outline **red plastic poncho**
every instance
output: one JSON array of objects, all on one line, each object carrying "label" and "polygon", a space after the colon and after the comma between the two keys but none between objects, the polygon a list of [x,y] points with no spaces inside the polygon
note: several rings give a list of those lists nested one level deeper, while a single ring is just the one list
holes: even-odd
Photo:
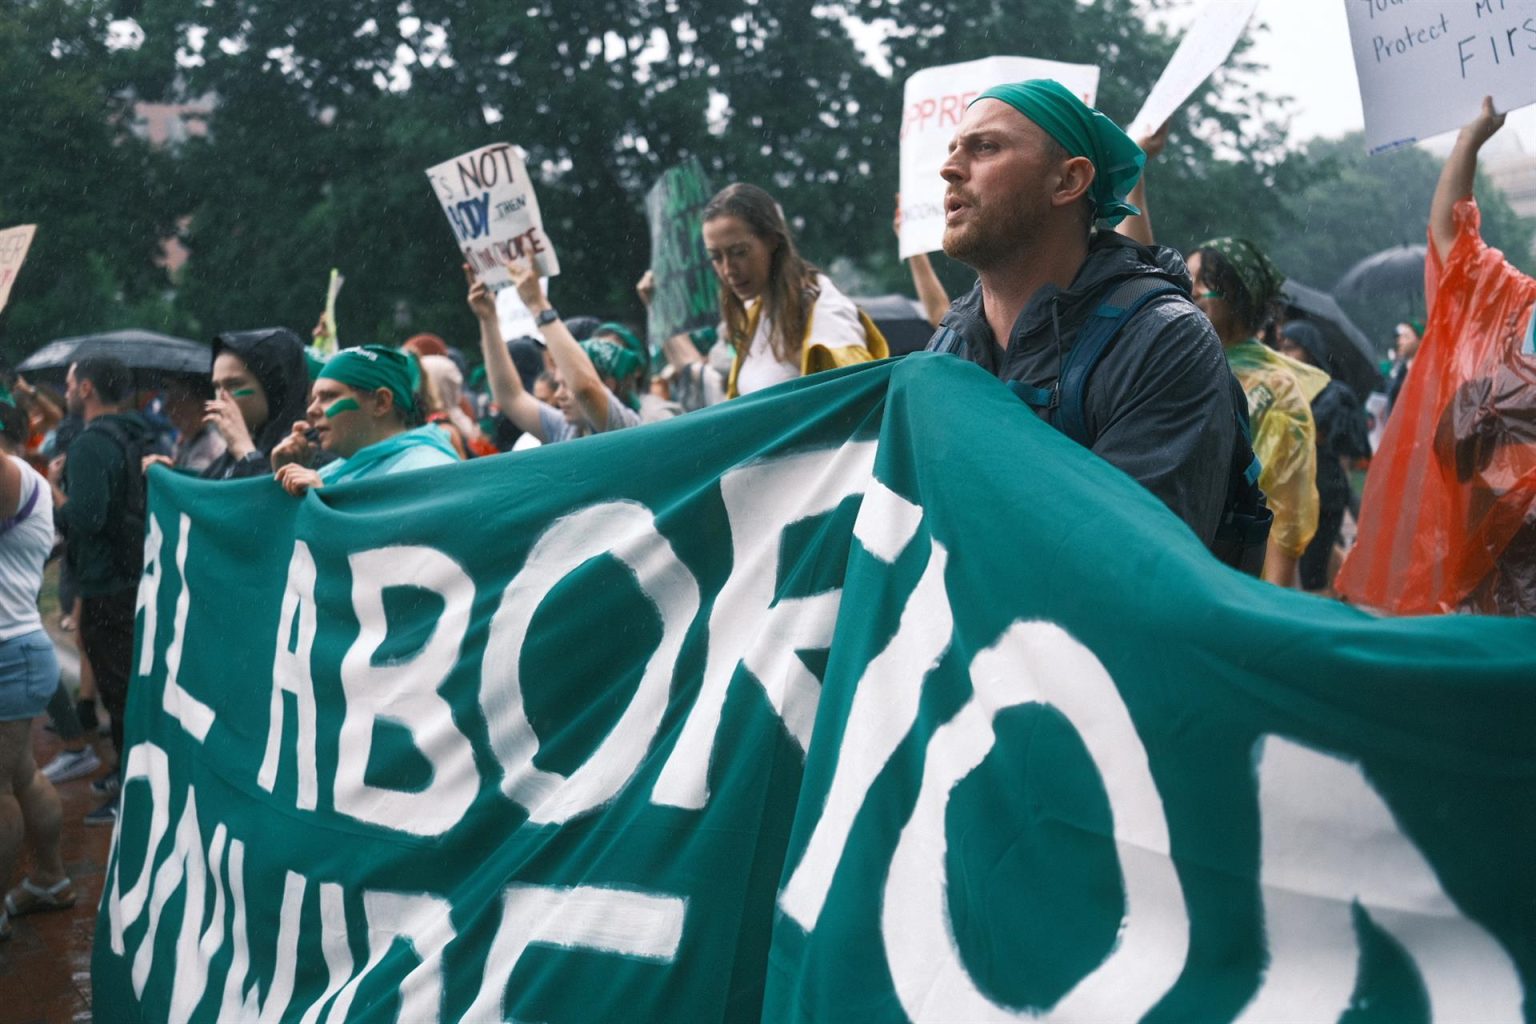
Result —
[{"label": "red plastic poncho", "polygon": [[1470,198],[1455,206],[1456,240],[1443,260],[1430,239],[1425,285],[1429,316],[1421,348],[1386,428],[1365,485],[1358,542],[1347,557],[1335,583],[1347,600],[1400,615],[1459,611],[1536,615],[1536,355],[1532,341],[1536,280],[1519,271],[1481,240],[1479,210]]}]

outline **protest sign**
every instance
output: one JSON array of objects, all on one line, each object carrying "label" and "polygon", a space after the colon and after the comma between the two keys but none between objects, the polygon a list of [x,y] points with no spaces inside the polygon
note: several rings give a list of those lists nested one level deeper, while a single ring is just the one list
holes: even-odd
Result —
[{"label": "protest sign", "polygon": [[688,1021],[851,1022],[1052,1019],[1098,1021],[1340,1020],[1369,1005],[1382,1019],[1521,1020],[1534,987],[1531,939],[1536,621],[1458,617],[1394,621],[1252,580],[1218,564],[1150,492],[1037,419],[1003,384],[964,360],[922,354],[820,374],[684,418],[498,458],[320,489],[297,501],[266,481],[207,482],[154,469],[119,825],[99,912],[92,976],[98,1021]]},{"label": "protest sign", "polygon": [[0,310],[4,309],[14,282],[27,253],[36,230],[36,225],[23,225],[0,231]]},{"label": "protest sign", "polygon": [[716,323],[720,317],[718,301],[719,285],[701,238],[701,213],[712,194],[701,163],[695,158],[666,171],[648,193],[646,202],[651,236],[651,268],[655,286],[648,312],[647,331],[652,351],[657,351],[674,335]]},{"label": "protest sign", "polygon": [[560,273],[555,251],[542,226],[538,202],[520,150],[506,143],[491,144],[428,169],[428,176],[465,258],[488,287],[501,290],[511,285],[503,264],[514,258],[530,258],[541,276],[548,277]]},{"label": "protest sign", "polygon": [[1134,139],[1140,139],[1154,132],[1178,110],[1211,74],[1225,63],[1242,34],[1258,4],[1258,0],[1210,0],[1188,27],[1177,50],[1150,92],[1141,110],[1132,121],[1127,133]]},{"label": "protest sign", "polygon": [[946,186],[939,174],[960,121],[968,105],[988,87],[1033,78],[1054,78],[1090,104],[1094,103],[1099,76],[1098,67],[1022,57],[1001,56],[920,70],[908,78],[904,91],[904,108],[900,139],[900,164],[901,224],[898,250],[902,259],[941,249],[944,226],[943,198]]},{"label": "protest sign", "polygon": [[1374,155],[1461,127],[1477,115],[1482,97],[1491,96],[1500,112],[1536,102],[1536,0],[1350,0],[1347,10],[1364,115],[1366,148]]}]

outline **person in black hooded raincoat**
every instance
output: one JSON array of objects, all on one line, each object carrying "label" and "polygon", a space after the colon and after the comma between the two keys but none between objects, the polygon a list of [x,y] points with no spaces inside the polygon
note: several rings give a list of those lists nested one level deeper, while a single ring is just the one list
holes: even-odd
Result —
[{"label": "person in black hooded raincoat", "polygon": [[226,451],[201,474],[206,479],[228,479],[271,475],[270,452],[290,432],[294,422],[305,418],[310,383],[304,345],[294,332],[280,327],[221,333],[214,338],[212,381],[216,397],[207,403],[206,421],[212,424],[226,441]]}]

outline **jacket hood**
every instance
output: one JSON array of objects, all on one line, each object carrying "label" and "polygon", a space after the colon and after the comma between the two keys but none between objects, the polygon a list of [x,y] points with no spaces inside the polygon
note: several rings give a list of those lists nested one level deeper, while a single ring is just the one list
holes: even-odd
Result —
[{"label": "jacket hood", "polygon": [[1087,258],[1067,289],[1058,289],[1048,285],[1039,292],[1026,307],[1015,327],[1015,336],[1028,336],[1042,327],[1048,327],[1052,321],[1051,299],[1055,297],[1056,315],[1063,325],[1075,325],[1088,316],[1108,292],[1124,280],[1149,275],[1160,277],[1176,285],[1188,294],[1193,284],[1182,256],[1175,249],[1158,245],[1147,247],[1115,232],[1099,231],[1091,241]]},{"label": "jacket hood", "polygon": [[[1120,281],[1147,275],[1159,276],[1188,293],[1193,283],[1180,252],[1162,245],[1144,246],[1127,237],[1111,231],[1097,231],[1090,242],[1087,258],[1065,290],[1047,283],[1030,300],[1013,326],[1012,337],[1030,345],[1055,340],[1057,325],[1070,335]],[[942,323],[969,339],[973,345],[988,346],[992,334],[985,324],[980,281],[969,293],[956,301]]]},{"label": "jacket hood", "polygon": [[267,399],[269,414],[267,421],[251,439],[264,456],[288,434],[294,422],[304,418],[308,402],[309,379],[304,346],[297,335],[287,328],[268,328],[221,333],[213,338],[212,353],[215,360],[221,352],[228,351],[240,357],[261,383]]}]

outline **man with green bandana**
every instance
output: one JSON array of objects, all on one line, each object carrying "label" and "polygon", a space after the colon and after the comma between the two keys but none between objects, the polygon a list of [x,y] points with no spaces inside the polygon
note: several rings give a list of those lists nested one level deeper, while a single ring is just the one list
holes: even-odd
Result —
[{"label": "man with green bandana", "polygon": [[[278,483],[296,497],[315,487],[453,463],[459,460],[446,436],[434,426],[409,426],[418,419],[419,369],[409,355],[383,346],[372,345],[342,350],[327,361],[313,387],[306,420],[293,423],[291,434],[273,450],[272,461]],[[319,447],[339,457],[318,470],[309,468],[318,448],[307,435],[312,428]]]},{"label": "man with green bandana", "polygon": [[944,251],[978,271],[977,286],[953,303],[928,347],[973,361],[1012,386],[1055,426],[1060,369],[1085,325],[1115,297],[1118,302],[1169,284],[1175,292],[1150,299],[1116,333],[1081,390],[1087,447],[1150,489],[1212,547],[1228,496],[1231,462],[1238,438],[1237,390],[1211,326],[1189,299],[1190,280],[1181,258],[1172,249],[1144,247],[1107,229],[1136,209],[1124,200],[1140,174],[1145,155],[1115,124],[1054,81],[1041,79],[989,89],[970,105],[960,124],[941,172],[946,182]]}]

